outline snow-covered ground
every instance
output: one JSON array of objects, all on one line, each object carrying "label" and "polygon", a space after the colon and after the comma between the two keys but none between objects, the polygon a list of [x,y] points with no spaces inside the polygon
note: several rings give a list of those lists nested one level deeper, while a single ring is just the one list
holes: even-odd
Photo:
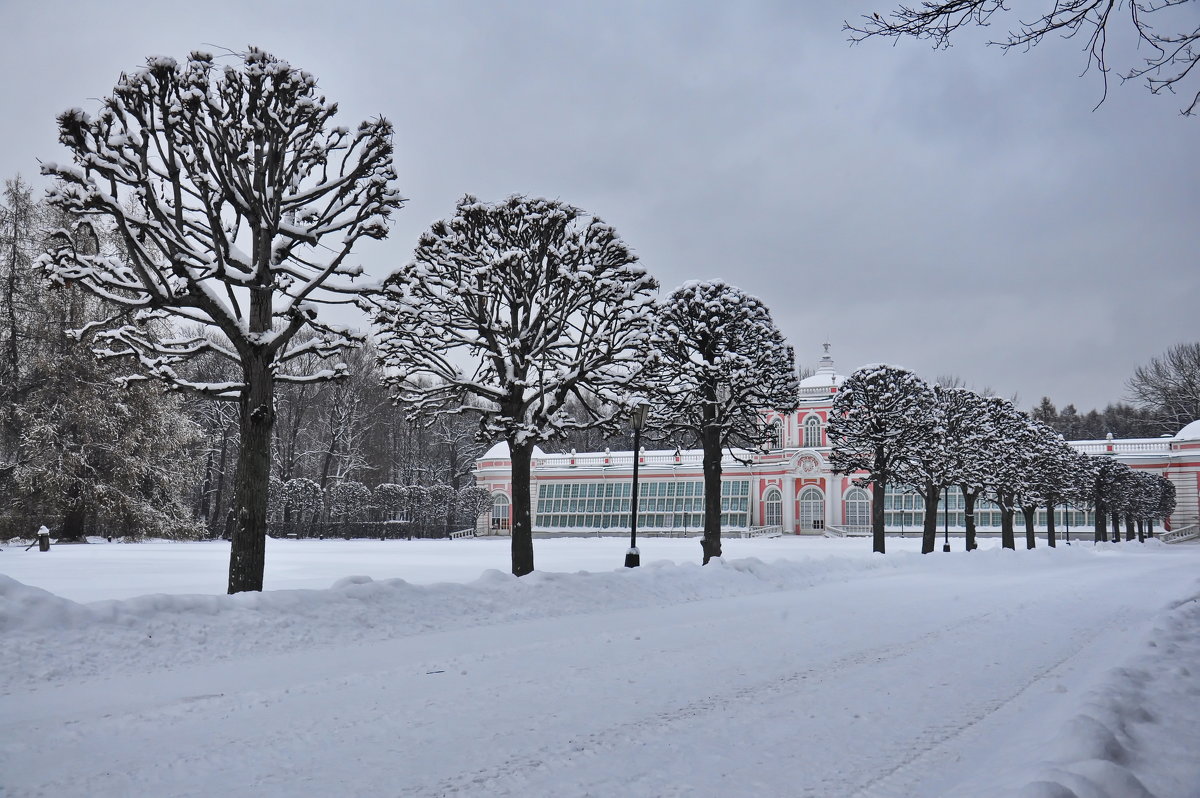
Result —
[{"label": "snow-covered ground", "polygon": [[918,555],[913,540],[889,539],[889,555],[872,555],[866,540],[727,540],[725,559],[701,569],[696,539],[642,540],[643,569],[625,570],[620,539],[536,540],[538,572],[519,580],[507,575],[507,540],[270,542],[266,593],[222,596],[227,549],[222,543],[64,546],[42,553],[5,545],[0,563],[0,796],[518,795],[523,796],[1023,796],[1027,798],[1200,796],[1200,546],[1151,543],[1008,551]]}]

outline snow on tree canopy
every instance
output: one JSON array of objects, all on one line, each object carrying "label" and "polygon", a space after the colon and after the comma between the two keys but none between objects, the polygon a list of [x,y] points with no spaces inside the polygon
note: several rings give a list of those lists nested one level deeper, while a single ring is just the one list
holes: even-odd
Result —
[{"label": "snow on tree canopy", "polygon": [[[59,180],[48,196],[53,204],[74,215],[105,217],[123,242],[124,252],[86,253],[66,235],[38,264],[52,281],[77,283],[123,308],[163,312],[184,324],[218,329],[228,344],[205,334],[158,337],[151,326],[123,322],[125,310],[113,315],[97,338],[96,350],[102,357],[130,359],[146,374],[177,388],[233,400],[246,390],[245,382],[206,383],[189,378],[186,366],[197,354],[210,353],[240,365],[250,352],[281,364],[311,352],[331,358],[353,339],[344,330],[317,322],[316,305],[359,290],[349,282],[360,270],[346,260],[358,239],[385,237],[385,220],[402,202],[393,186],[391,125],[382,119],[365,122],[353,136],[343,129],[325,130],[337,107],[317,94],[315,78],[253,47],[242,55],[242,68],[217,69],[208,53],[195,52],[182,64],[167,56],[148,57],[146,68],[123,75],[95,118],[76,108],[59,115],[59,139],[72,153],[73,165],[46,163],[41,171]],[[337,369],[311,374],[278,374],[280,383],[334,378],[343,372]],[[298,347],[288,348],[294,334],[305,326],[321,333]]]},{"label": "snow on tree canopy", "polygon": [[[413,259],[370,294],[382,362],[398,395],[418,415],[465,412],[478,414],[483,439],[504,439],[510,446],[514,470],[513,523],[513,572],[519,576],[533,570],[527,477],[532,446],[557,436],[563,430],[605,422],[615,417],[629,380],[641,370],[657,283],[636,264],[636,256],[607,223],[561,201],[515,196],[491,205],[467,194],[459,201],[453,217],[436,222],[420,237]],[[588,414],[581,420],[569,412],[568,400],[577,399]]]},{"label": "snow on tree canopy", "polygon": [[650,368],[645,377],[655,425],[700,438],[707,423],[720,424],[720,446],[752,449],[770,440],[771,430],[763,424],[762,413],[770,409],[788,413],[798,405],[794,352],[775,325],[767,306],[759,299],[721,281],[688,281],[659,303],[651,341]]},{"label": "snow on tree canopy", "polygon": [[[72,217],[100,217],[110,224],[121,243],[120,252],[93,251],[86,236],[57,233],[38,265],[55,283],[75,283],[116,306],[117,312],[95,324],[94,350],[101,358],[132,361],[137,379],[153,377],[173,388],[239,403],[241,443],[236,478],[229,592],[262,589],[269,469],[277,384],[334,380],[347,374],[337,355],[363,338],[318,320],[317,303],[342,302],[362,291],[353,282],[362,269],[348,260],[359,239],[386,237],[388,217],[402,202],[393,185],[391,125],[381,118],[361,123],[355,132],[329,125],[338,108],[316,93],[316,78],[259,49],[249,48],[238,65],[218,69],[208,53],[193,52],[184,63],[153,55],[145,68],[122,76],[94,118],[76,108],[58,116],[59,141],[71,151],[72,164],[45,164],[42,172],[58,179],[48,200]],[[232,366],[235,378],[214,382],[197,375],[196,357],[209,355]],[[336,360],[331,368],[294,369],[305,356]],[[169,318],[175,325],[145,323],[148,318]],[[296,336],[305,327],[317,334],[301,339]]]}]

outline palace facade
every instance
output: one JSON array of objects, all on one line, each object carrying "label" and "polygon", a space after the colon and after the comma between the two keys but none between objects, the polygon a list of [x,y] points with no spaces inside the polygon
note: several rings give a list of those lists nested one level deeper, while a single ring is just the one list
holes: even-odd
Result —
[{"label": "palace facade", "polygon": [[[871,497],[869,490],[853,485],[853,478],[831,473],[826,428],[834,397],[846,378],[836,372],[827,351],[815,373],[799,383],[799,409],[786,414],[768,413],[765,421],[774,428],[773,443],[762,451],[726,452],[722,466],[722,528],[736,532],[774,528],[790,534],[857,534],[869,530]],[[537,449],[531,467],[533,528],[540,532],[620,533],[629,529],[633,455],[630,451],[548,454]],[[703,478],[701,450],[642,450],[639,455],[639,532],[698,533],[703,525]],[[1177,487],[1177,509],[1168,526],[1176,528],[1197,524],[1200,477],[1200,421],[1193,422],[1173,437],[1070,442],[1077,450],[1092,455],[1113,457],[1134,468],[1168,476]],[[492,517],[483,521],[492,531],[503,532],[509,527],[512,486],[507,446],[500,442],[476,461],[475,483],[492,491]],[[920,530],[923,520],[922,497],[908,490],[888,488],[885,498],[885,523],[888,531]],[[960,491],[952,488],[939,510],[938,527],[964,528],[964,508]],[[1055,512],[1058,530],[1091,528],[1093,517],[1084,509],[1059,506]],[[978,529],[999,528],[999,509],[990,503],[977,502],[975,513]],[[1046,528],[1045,509],[1038,512],[1037,527]]]}]

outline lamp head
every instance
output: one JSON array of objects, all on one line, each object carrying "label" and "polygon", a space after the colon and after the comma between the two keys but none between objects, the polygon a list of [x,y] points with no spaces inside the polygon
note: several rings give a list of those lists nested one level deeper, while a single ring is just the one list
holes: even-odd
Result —
[{"label": "lamp head", "polygon": [[650,403],[644,400],[637,400],[633,406],[631,412],[631,425],[634,430],[640,432],[645,429]]}]

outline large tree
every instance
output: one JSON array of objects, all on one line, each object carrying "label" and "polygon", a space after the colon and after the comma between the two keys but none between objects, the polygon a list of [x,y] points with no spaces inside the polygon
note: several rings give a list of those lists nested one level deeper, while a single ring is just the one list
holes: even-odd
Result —
[{"label": "large tree", "polygon": [[865,473],[858,481],[872,486],[871,517],[872,521],[873,551],[884,554],[884,498],[887,483],[904,483],[905,474],[912,472],[914,459],[930,436],[935,417],[936,398],[930,386],[909,370],[890,365],[872,365],[861,368],[849,376],[838,391],[831,410],[828,431],[832,471],[842,474]]},{"label": "large tree", "polygon": [[[918,5],[904,5],[887,14],[873,13],[845,26],[855,43],[871,37],[899,38],[908,37],[930,41],[936,49],[948,48],[957,31],[972,26],[989,26],[995,17],[1008,17],[1012,26],[1005,37],[990,42],[1005,49],[1023,50],[1040,43],[1045,37],[1064,38],[1083,37],[1088,69],[1095,67],[1103,81],[1106,94],[1109,70],[1108,44],[1121,33],[1137,40],[1140,59],[1118,71],[1122,79],[1144,79],[1153,94],[1182,92],[1186,101],[1181,113],[1191,116],[1200,106],[1200,92],[1187,80],[1200,58],[1200,26],[1195,25],[1194,0],[1043,0],[1043,10],[1014,12],[1006,0],[922,0]],[[1122,24],[1129,26],[1118,32]]]},{"label": "large tree", "polygon": [[1138,367],[1127,383],[1130,398],[1145,410],[1151,411],[1159,421],[1158,432],[1174,434],[1193,420],[1200,418],[1200,342],[1177,344],[1145,365]]},{"label": "large tree", "polygon": [[668,433],[699,442],[703,450],[704,498],[703,563],[721,555],[721,488],[723,451],[727,448],[753,449],[770,440],[772,431],[762,423],[764,411],[789,412],[798,405],[798,382],[793,351],[773,322],[769,309],[761,300],[721,281],[688,282],[659,303],[652,339],[651,367],[644,382],[651,402],[653,424]]},{"label": "large tree", "polygon": [[[648,331],[656,282],[637,265],[635,255],[609,224],[561,201],[514,196],[492,205],[468,195],[458,202],[454,217],[437,222],[420,237],[413,260],[393,274],[373,296],[381,359],[398,397],[417,415],[476,414],[482,436],[506,440],[512,463],[512,572],[519,577],[534,570],[530,492],[531,455],[536,444],[558,437],[565,429],[606,422],[619,412],[623,389],[638,370]],[[588,411],[583,420],[566,411],[572,396]]]},{"label": "large tree", "polygon": [[[936,385],[931,388],[933,401],[929,408],[925,436],[921,445],[912,452],[911,456],[903,459],[900,473],[902,481],[918,491],[922,497],[924,505],[922,543],[922,553],[932,553],[935,547],[937,527],[937,511],[944,487],[950,484],[955,475],[957,463],[950,442],[950,413],[958,409],[955,389],[943,389]],[[961,434],[961,419],[954,432]]]},{"label": "large tree", "polygon": [[1003,548],[1015,549],[1014,518],[1018,497],[1029,490],[1028,481],[1031,473],[1035,438],[1029,417],[1014,407],[1011,402],[997,397],[989,397],[985,407],[988,414],[988,426],[994,436],[987,446],[990,456],[988,462],[987,490],[999,508],[1001,516],[1001,539]]},{"label": "large tree", "polygon": [[948,481],[959,487],[963,497],[964,511],[965,545],[967,552],[977,548],[976,540],[975,505],[986,486],[990,471],[990,448],[995,438],[990,422],[991,417],[987,410],[987,399],[972,391],[958,387],[945,387],[938,385],[939,404],[943,411],[946,432],[945,444],[949,465]]},{"label": "large tree", "polygon": [[[349,258],[359,239],[386,237],[388,215],[402,203],[393,185],[391,125],[381,118],[362,123],[355,131],[329,126],[338,108],[318,93],[315,77],[253,47],[241,56],[241,67],[218,68],[209,54],[194,52],[183,64],[165,56],[150,57],[145,68],[123,76],[94,118],[77,107],[59,116],[59,140],[71,151],[72,164],[45,163],[42,172],[58,179],[50,202],[74,215],[105,217],[114,227],[126,251],[119,257],[88,253],[67,235],[40,264],[55,282],[76,284],[122,307],[96,334],[96,351],[105,358],[129,358],[140,368],[136,378],[163,380],[168,386],[239,405],[240,433],[228,591],[262,589],[269,471],[277,384],[336,379],[346,371],[338,362],[303,374],[285,373],[280,366],[312,352],[334,359],[356,338],[347,331],[318,321],[317,303],[344,301],[358,289],[348,281],[362,272]],[[234,365],[236,378],[216,383],[191,378],[188,362],[202,354],[212,354]],[[192,333],[157,335],[144,322],[163,318],[220,332],[223,338]],[[296,335],[307,327],[319,334],[298,344]]]}]

